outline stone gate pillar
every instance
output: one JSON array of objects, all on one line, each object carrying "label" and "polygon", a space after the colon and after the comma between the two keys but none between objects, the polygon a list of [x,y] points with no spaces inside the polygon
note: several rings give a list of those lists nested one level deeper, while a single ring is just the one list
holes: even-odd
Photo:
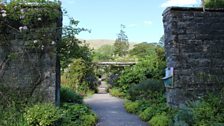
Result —
[{"label": "stone gate pillar", "polygon": [[[50,102],[54,103],[59,104],[60,96],[60,64],[58,59],[57,50],[57,44],[61,41],[62,31],[62,14],[59,6],[55,6],[54,11],[53,9],[55,17],[43,15],[45,16],[35,17],[35,16],[30,19],[29,25],[23,26],[21,22],[10,17],[0,17],[0,99],[0,105],[11,101],[22,102]],[[28,11],[31,9],[39,10],[42,12],[47,10],[44,9],[50,9],[45,6],[40,6],[35,4],[33,5],[24,5],[23,9]]]},{"label": "stone gate pillar", "polygon": [[173,74],[170,85],[166,85],[167,95],[167,100],[168,104],[172,105],[177,106],[189,100],[195,100],[201,97],[209,91],[214,91],[219,90],[219,87],[224,84],[224,9],[210,9],[203,12],[201,8],[192,8],[170,7],[165,10],[163,14],[163,18],[165,38],[165,50],[167,65],[167,67],[172,69],[172,74]]}]

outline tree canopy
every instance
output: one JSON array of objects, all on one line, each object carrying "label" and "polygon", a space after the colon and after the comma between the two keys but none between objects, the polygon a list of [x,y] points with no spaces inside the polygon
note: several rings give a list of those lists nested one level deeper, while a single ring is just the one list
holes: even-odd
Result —
[{"label": "tree canopy", "polygon": [[117,36],[117,38],[114,44],[115,49],[114,50],[114,54],[120,56],[125,56],[127,54],[129,47],[128,37],[125,33],[124,28],[125,30],[125,25],[122,25],[121,23],[121,27],[120,32]]}]

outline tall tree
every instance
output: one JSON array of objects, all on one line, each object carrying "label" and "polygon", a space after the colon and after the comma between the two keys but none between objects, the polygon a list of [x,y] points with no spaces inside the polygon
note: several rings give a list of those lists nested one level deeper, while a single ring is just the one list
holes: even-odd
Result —
[{"label": "tall tree", "polygon": [[165,38],[163,34],[160,38],[159,43],[158,42],[159,46],[163,47],[164,46]]},{"label": "tall tree", "polygon": [[124,28],[125,30],[125,25],[121,24],[121,27],[120,32],[117,36],[117,38],[114,44],[114,49],[115,47],[114,51],[115,55],[121,56],[125,56],[127,54],[129,47],[128,37],[125,33]]},{"label": "tall tree", "polygon": [[61,68],[64,69],[69,66],[67,65],[71,63],[72,63],[74,58],[81,58],[85,60],[86,61],[91,61],[91,57],[92,53],[87,44],[77,39],[76,36],[77,35],[81,32],[84,31],[89,31],[86,29],[77,27],[79,21],[76,20],[72,18],[68,18],[70,19],[70,23],[68,26],[64,26],[63,29],[63,33],[62,40],[59,44],[58,42],[58,47],[59,47],[58,51],[60,58],[61,64]]}]

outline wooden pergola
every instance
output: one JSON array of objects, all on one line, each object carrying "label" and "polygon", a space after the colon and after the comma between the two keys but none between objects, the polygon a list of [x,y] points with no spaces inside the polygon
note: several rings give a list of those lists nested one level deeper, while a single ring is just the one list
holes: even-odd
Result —
[{"label": "wooden pergola", "polygon": [[138,62],[96,62],[95,64],[98,66],[131,66],[136,64]]}]

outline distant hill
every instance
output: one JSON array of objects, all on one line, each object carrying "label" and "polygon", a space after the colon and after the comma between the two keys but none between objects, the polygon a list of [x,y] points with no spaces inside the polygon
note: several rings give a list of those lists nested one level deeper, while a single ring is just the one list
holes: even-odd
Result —
[{"label": "distant hill", "polygon": [[[103,45],[113,45],[115,41],[115,40],[100,39],[89,39],[91,40],[86,40],[86,43],[88,43],[90,47],[90,48],[97,49]],[[130,49],[134,47],[132,46],[136,44],[137,43],[129,42],[130,46]],[[81,40],[83,40],[82,38]]]}]

